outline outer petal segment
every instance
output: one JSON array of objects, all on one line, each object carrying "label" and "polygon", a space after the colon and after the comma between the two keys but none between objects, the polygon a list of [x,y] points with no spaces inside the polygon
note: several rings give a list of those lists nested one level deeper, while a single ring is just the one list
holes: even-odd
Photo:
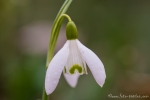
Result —
[{"label": "outer petal segment", "polygon": [[76,40],[79,50],[83,58],[89,67],[89,68],[91,71],[97,83],[102,87],[105,81],[106,76],[104,66],[101,61],[94,52],[89,49],[82,44],[81,45],[80,41]]},{"label": "outer petal segment", "polygon": [[72,75],[66,74],[64,74],[64,76],[67,82],[71,87],[75,88],[78,82],[78,79],[80,75],[77,73],[76,73]]},{"label": "outer petal segment", "polygon": [[60,51],[58,51],[58,52],[54,57],[50,63],[47,70],[46,74],[45,83],[45,89],[47,94],[51,94],[55,89],[59,81],[61,74],[66,63],[68,58],[69,52],[69,47],[68,40]]}]

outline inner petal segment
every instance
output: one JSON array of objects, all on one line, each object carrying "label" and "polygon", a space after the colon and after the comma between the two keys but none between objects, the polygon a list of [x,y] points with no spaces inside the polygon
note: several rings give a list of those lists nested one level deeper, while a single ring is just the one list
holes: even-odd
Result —
[{"label": "inner petal segment", "polygon": [[77,73],[81,75],[84,73],[88,72],[84,70],[86,70],[85,66],[86,67],[84,63],[85,63],[82,58],[76,43],[76,40],[68,40],[69,42],[69,47],[70,51],[68,59],[64,69],[66,70],[64,72],[68,74],[73,74]]}]

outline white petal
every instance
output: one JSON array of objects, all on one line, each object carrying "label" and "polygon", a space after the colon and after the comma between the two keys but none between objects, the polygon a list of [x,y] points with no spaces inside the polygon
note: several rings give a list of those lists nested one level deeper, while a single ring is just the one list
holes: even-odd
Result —
[{"label": "white petal", "polygon": [[51,94],[55,89],[58,83],[62,72],[65,64],[66,64],[68,57],[69,53],[69,49],[68,40],[60,51],[58,51],[58,52],[54,57],[50,63],[47,70],[46,74],[45,83],[45,89],[47,94]]},{"label": "white petal", "polygon": [[78,82],[78,79],[80,75],[77,73],[76,73],[72,75],[66,74],[64,74],[64,76],[67,82],[70,86],[74,88],[74,86],[75,88]]},{"label": "white petal", "polygon": [[89,68],[91,71],[97,83],[102,87],[105,81],[106,76],[104,66],[101,61],[94,52],[89,49],[82,44],[81,45],[80,41],[76,40],[78,41],[76,41],[80,52],[83,58],[89,67]]}]

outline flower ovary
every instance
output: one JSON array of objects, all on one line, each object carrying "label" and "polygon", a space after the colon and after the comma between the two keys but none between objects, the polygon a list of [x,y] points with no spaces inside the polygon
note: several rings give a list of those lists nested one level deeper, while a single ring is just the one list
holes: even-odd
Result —
[{"label": "flower ovary", "polygon": [[73,40],[78,38],[78,33],[75,23],[73,21],[69,21],[66,27],[66,34],[67,40]]}]

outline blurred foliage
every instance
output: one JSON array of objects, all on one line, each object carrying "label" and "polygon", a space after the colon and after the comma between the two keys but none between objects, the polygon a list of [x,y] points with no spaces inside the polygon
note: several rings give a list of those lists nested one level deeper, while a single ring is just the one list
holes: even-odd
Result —
[{"label": "blurred foliage", "polygon": [[[87,47],[94,51],[101,59],[105,66],[107,77],[106,82],[103,88],[100,88],[96,83],[94,79],[89,70],[88,71],[89,75],[83,75],[79,80],[77,87],[74,89],[68,86],[68,85],[62,76],[58,86],[54,93],[50,96],[50,100],[109,100],[108,94],[118,95],[121,93],[127,95],[131,94],[148,95],[150,96],[150,86],[149,88],[150,80],[150,54],[150,45],[149,47],[150,39],[150,11],[149,13],[150,5],[150,1],[146,0],[74,0],[69,9],[68,13],[76,24],[78,28],[83,33],[78,33],[87,38],[81,37],[80,41],[86,40],[84,43]],[[46,21],[49,23],[53,22],[56,15],[64,0],[0,0],[0,100],[35,100],[40,99],[44,82],[45,70],[46,54],[38,54],[26,53],[22,52],[22,49],[28,49],[23,47],[19,47],[18,43],[20,43],[19,35],[21,34],[20,29],[25,26],[27,26],[32,23],[40,21]],[[39,38],[34,37],[32,41]],[[51,28],[49,26],[49,31]],[[131,99],[134,100],[138,100],[136,99]],[[142,99],[137,99],[140,100],[144,100]],[[146,99],[149,100],[150,98]]]}]

